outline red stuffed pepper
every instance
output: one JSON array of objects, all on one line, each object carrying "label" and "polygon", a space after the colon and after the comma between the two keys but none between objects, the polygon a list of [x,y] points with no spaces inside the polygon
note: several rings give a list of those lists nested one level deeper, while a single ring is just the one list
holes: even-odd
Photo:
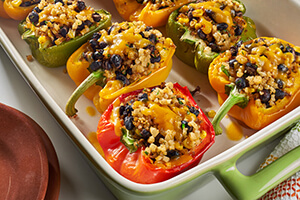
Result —
[{"label": "red stuffed pepper", "polygon": [[182,87],[178,84],[167,83],[156,87],[148,89],[139,90],[122,95],[113,102],[103,114],[100,119],[98,126],[97,133],[98,140],[103,151],[103,156],[108,163],[120,174],[131,181],[139,183],[147,184],[160,182],[169,179],[198,164],[204,154],[214,142],[215,138],[214,130],[210,122],[195,102],[186,86]]}]

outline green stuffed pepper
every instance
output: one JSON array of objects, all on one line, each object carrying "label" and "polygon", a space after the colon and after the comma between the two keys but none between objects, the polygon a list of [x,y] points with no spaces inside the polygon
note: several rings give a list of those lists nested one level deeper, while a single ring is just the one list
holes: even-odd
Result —
[{"label": "green stuffed pepper", "polygon": [[103,9],[95,10],[89,6],[85,5],[84,1],[78,0],[71,1],[65,0],[56,0],[52,3],[50,3],[45,0],[41,0],[39,4],[28,15],[18,26],[18,30],[22,38],[29,44],[32,54],[39,63],[48,67],[57,67],[65,65],[70,55],[84,43],[88,41],[96,31],[111,26],[111,14]]},{"label": "green stuffed pepper", "polygon": [[185,63],[191,66],[195,66],[196,69],[203,73],[207,74],[208,68],[213,59],[219,55],[219,53],[228,50],[233,46],[240,41],[246,41],[256,38],[256,28],[254,23],[250,18],[243,16],[246,10],[245,6],[240,1],[234,0],[200,0],[200,1],[182,6],[182,7],[172,13],[169,18],[166,28],[168,36],[172,39],[177,47],[175,55]]}]

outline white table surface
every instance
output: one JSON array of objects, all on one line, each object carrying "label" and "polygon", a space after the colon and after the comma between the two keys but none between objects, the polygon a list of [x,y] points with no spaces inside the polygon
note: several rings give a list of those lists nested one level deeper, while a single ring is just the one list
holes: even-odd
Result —
[{"label": "white table surface", "polygon": [[[59,199],[65,200],[100,199],[111,200],[115,198],[111,192],[110,192],[90,167],[86,161],[61,127],[55,120],[47,109],[39,99],[23,78],[5,53],[2,47],[0,47],[0,102],[17,109],[25,113],[33,119],[42,127],[49,137],[53,144],[57,154],[59,162],[61,175],[61,182]],[[229,200],[232,199],[216,178],[212,175],[204,176],[202,186],[195,192],[184,198],[186,200],[199,199],[199,194],[204,200],[215,199]],[[244,159],[239,164],[246,174],[254,173],[258,165],[268,154],[277,142],[276,141],[271,144],[266,146],[262,149]]]}]

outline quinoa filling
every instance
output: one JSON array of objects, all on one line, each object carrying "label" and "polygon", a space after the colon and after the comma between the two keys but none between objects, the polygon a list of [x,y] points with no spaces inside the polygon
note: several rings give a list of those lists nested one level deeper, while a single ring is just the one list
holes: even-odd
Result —
[{"label": "quinoa filling", "polygon": [[169,82],[153,89],[145,89],[136,97],[128,97],[120,106],[113,109],[112,115],[117,116],[117,120],[120,125],[116,127],[122,130],[122,135],[126,134],[126,138],[133,138],[135,151],[137,148],[142,147],[144,156],[149,157],[152,162],[157,165],[161,164],[167,167],[171,165],[171,162],[183,155],[188,155],[192,149],[199,145],[206,136],[206,131],[202,130],[201,126],[199,125],[201,120],[197,117],[200,113],[199,110],[192,106],[182,95],[175,91],[171,82]]},{"label": "quinoa filling", "polygon": [[243,17],[243,14],[241,10],[241,5],[239,2],[231,0],[202,0],[198,2],[185,5],[180,9],[177,18],[176,17],[177,22],[188,28],[193,36],[200,39],[205,47],[203,52],[210,52],[212,51],[218,53],[227,50],[239,40],[242,33],[247,24]]},{"label": "quinoa filling", "polygon": [[50,2],[46,0],[41,0],[39,4],[29,14],[26,19],[26,23],[25,27],[31,30],[37,38],[42,48],[46,48],[66,42],[78,36],[82,36],[90,31],[91,27],[97,26],[101,19],[105,19],[105,15],[98,13],[92,8],[90,6],[86,6],[85,2],[80,0],[55,0]]},{"label": "quinoa filling", "polygon": [[240,91],[241,94],[245,94],[250,98],[255,100],[256,105],[263,106],[267,108],[271,107],[286,96],[290,96],[291,95],[289,91],[295,86],[295,77],[299,76],[300,71],[300,47],[294,47],[294,48],[287,44],[283,44],[274,39],[270,41],[263,38],[259,38],[250,43],[241,44],[241,43],[227,51],[222,59],[221,65],[219,73],[225,74],[230,82],[235,84]]},{"label": "quinoa filling", "polygon": [[157,30],[145,25],[142,21],[137,22],[131,22],[115,23],[107,30],[102,30],[99,32],[94,34],[92,38],[89,42],[89,46],[88,51],[84,52],[82,59],[84,59],[90,63],[89,68],[91,72],[99,70],[104,71],[103,75],[105,80],[99,85],[104,86],[109,80],[118,80],[125,86],[139,80],[143,77],[150,75],[154,71],[161,68],[170,46],[174,46],[171,40],[163,37],[161,33]]},{"label": "quinoa filling", "polygon": [[154,10],[158,10],[163,9],[169,7],[174,7],[177,0],[136,0],[138,3],[143,4],[147,4],[149,1],[151,4],[151,9]]}]

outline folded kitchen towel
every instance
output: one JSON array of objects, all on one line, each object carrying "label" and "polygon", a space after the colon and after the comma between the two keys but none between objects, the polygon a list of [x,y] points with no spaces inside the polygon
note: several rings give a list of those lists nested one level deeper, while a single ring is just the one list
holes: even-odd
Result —
[{"label": "folded kitchen towel", "polygon": [[[300,198],[300,171],[299,171],[286,180],[281,183],[277,186],[269,191],[262,197],[259,199],[264,200],[299,200]],[[300,145],[300,120],[283,138],[275,148],[271,154],[266,158],[265,162],[260,165],[259,170],[263,168],[277,159],[288,152]]]}]

